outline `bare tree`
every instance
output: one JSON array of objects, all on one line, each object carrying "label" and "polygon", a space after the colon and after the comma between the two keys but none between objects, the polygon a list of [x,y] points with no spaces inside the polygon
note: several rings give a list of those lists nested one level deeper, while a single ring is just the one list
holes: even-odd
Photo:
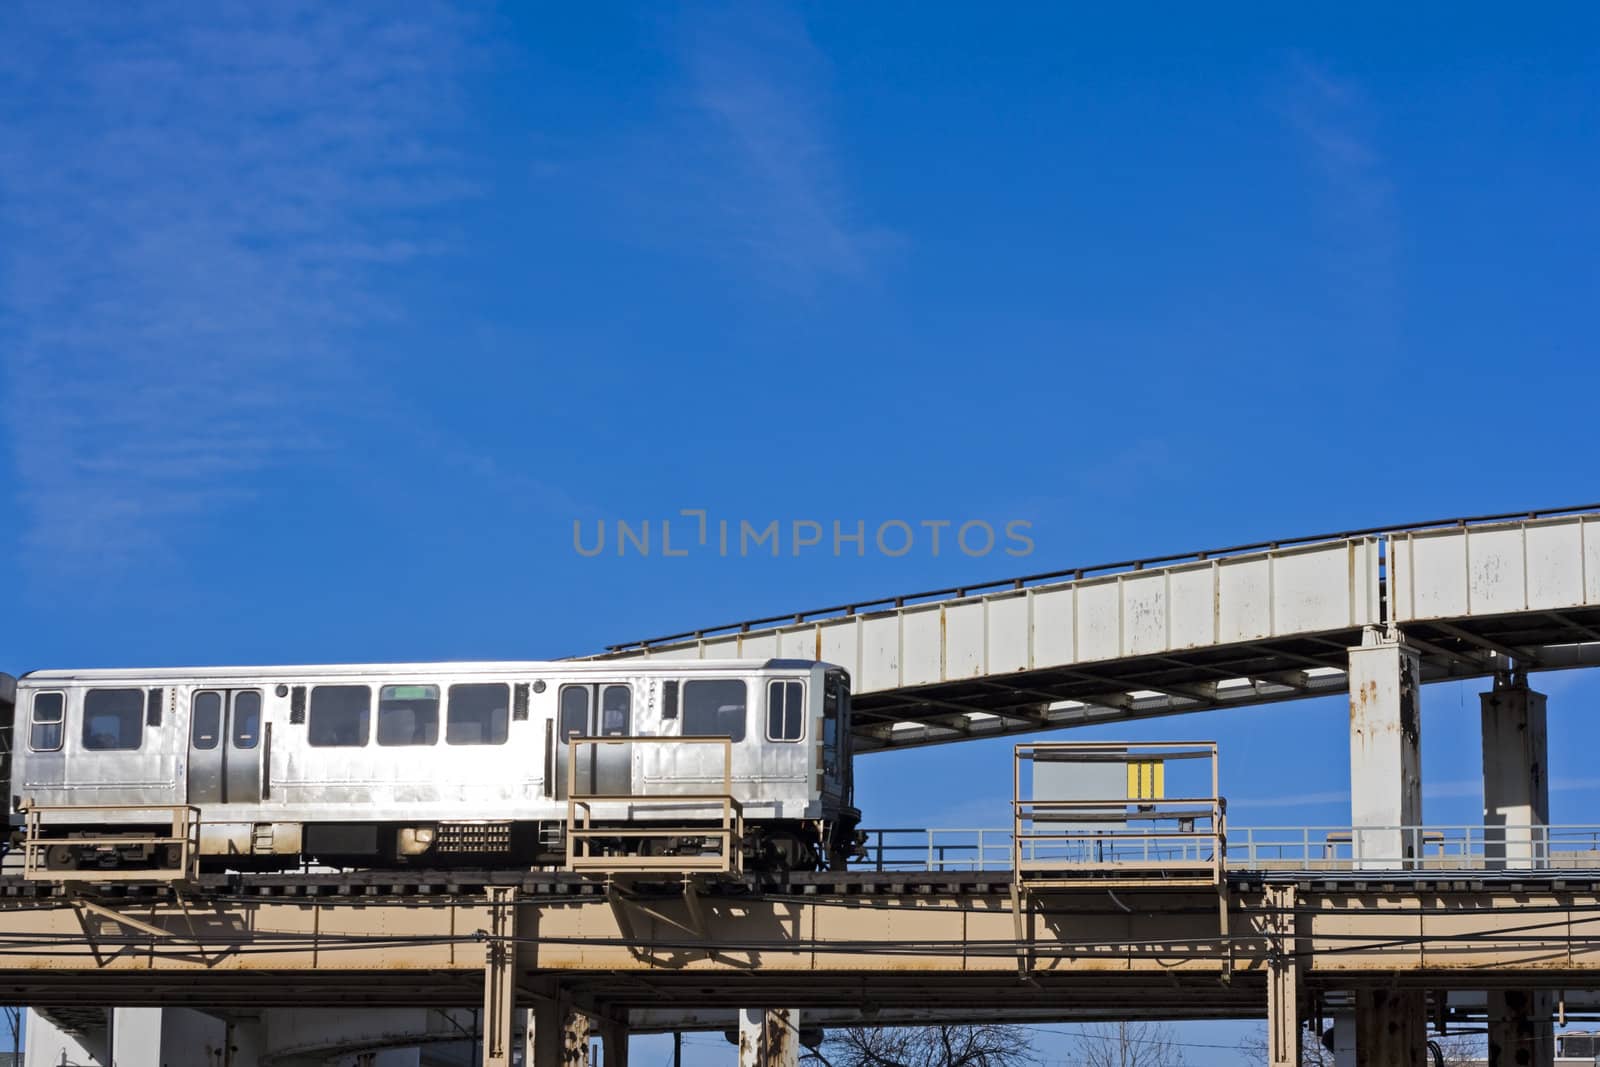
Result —
[{"label": "bare tree", "polygon": [[1486,1042],[1483,1035],[1449,1034],[1447,1035],[1430,1035],[1429,1042],[1439,1047],[1444,1063],[1448,1067],[1462,1067],[1483,1060],[1487,1054]]},{"label": "bare tree", "polygon": [[802,1061],[824,1067],[1022,1067],[1036,1062],[1025,1028],[1014,1026],[978,1024],[974,1025],[940,1025],[921,1027],[854,1027],[830,1030],[820,1049],[806,1051]]},{"label": "bare tree", "polygon": [[1076,1053],[1084,1067],[1181,1067],[1185,1061],[1173,1029],[1165,1024],[1137,1021],[1125,1021],[1082,1027],[1076,1040]]},{"label": "bare tree", "polygon": [[[1336,1062],[1334,1054],[1323,1042],[1321,1036],[1308,1030],[1301,1030],[1301,1067],[1335,1067]],[[1265,1028],[1255,1032],[1240,1042],[1240,1052],[1248,1063],[1264,1064],[1268,1062],[1269,1048],[1267,1032]]]},{"label": "bare tree", "polygon": [[8,1028],[11,1041],[11,1049],[16,1052],[22,1052],[23,1008],[19,1007],[4,1007],[5,1022]]},{"label": "bare tree", "polygon": [[[1444,1067],[1463,1067],[1482,1060],[1485,1053],[1482,1035],[1458,1034],[1429,1034],[1428,1043],[1438,1047]],[[1302,1031],[1300,1064],[1304,1067],[1335,1067],[1335,1056],[1320,1036],[1309,1031]],[[1268,1047],[1266,1031],[1262,1029],[1240,1043],[1240,1050],[1248,1063],[1267,1063]],[[1435,1062],[1430,1048],[1427,1063],[1431,1064]]]}]

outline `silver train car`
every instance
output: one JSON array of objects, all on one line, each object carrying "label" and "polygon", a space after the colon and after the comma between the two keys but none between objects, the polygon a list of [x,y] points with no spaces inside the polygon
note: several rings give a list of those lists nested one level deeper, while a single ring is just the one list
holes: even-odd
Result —
[{"label": "silver train car", "polygon": [[[135,836],[160,827],[149,806],[197,808],[200,862],[206,869],[272,869],[312,862],[340,866],[554,865],[565,859],[570,797],[584,799],[587,832],[669,826],[684,833],[601,836],[588,843],[619,854],[690,855],[708,846],[696,827],[715,827],[725,808],[709,799],[726,788],[742,807],[746,866],[801,869],[844,862],[860,815],[852,806],[849,678],[843,670],[821,662],[776,659],[763,661],[581,661],[37,671],[14,680],[14,710],[3,773],[15,843],[29,809],[47,834],[49,869],[135,867],[164,860]],[[73,844],[126,833],[130,843]]]}]

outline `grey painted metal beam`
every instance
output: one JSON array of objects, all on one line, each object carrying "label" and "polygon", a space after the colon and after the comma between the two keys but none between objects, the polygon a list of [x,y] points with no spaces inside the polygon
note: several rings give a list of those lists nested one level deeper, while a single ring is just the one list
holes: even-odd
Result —
[{"label": "grey painted metal beam", "polygon": [[1366,531],[1327,540],[1253,546],[1128,564],[1122,572],[1032,576],[972,589],[949,590],[789,616],[612,650],[606,658],[815,658],[850,669],[859,712],[858,749],[868,751],[1311,697],[1345,690],[1345,649],[1362,643],[1364,630],[1399,631],[1422,655],[1423,681],[1492,675],[1511,667],[1551,670],[1600,662],[1600,509],[1429,524],[1393,532]]}]

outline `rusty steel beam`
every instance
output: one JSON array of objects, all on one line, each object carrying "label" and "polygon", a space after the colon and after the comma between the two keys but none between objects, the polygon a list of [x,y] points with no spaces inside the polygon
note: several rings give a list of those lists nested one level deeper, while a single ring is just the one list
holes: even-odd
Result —
[{"label": "rusty steel beam", "polygon": [[1296,936],[1295,887],[1290,884],[1266,886],[1264,906],[1269,910],[1264,922],[1267,935],[1267,1027],[1269,1067],[1301,1067],[1301,1042],[1299,980],[1302,967],[1302,958]]},{"label": "rusty steel beam", "polygon": [[515,974],[513,969],[516,928],[515,888],[510,886],[492,886],[487,889],[491,928],[486,932],[484,947],[484,997],[482,1015],[483,1067],[512,1067],[513,1050]]}]

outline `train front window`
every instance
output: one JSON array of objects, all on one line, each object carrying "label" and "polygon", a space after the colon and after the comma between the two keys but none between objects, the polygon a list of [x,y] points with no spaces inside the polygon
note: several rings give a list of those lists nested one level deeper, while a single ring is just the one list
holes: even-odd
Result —
[{"label": "train front window", "polygon": [[748,699],[746,682],[740,680],[689,680],[682,684],[682,736],[728,737],[736,743],[745,739]]},{"label": "train front window", "polygon": [[30,733],[30,748],[34,751],[55,751],[61,749],[63,737],[64,694],[59,692],[35,693],[32,703],[32,715]]},{"label": "train front window", "polygon": [[367,744],[369,731],[371,695],[370,687],[363,685],[324,685],[313,687],[311,692],[307,742],[314,747],[361,747]]},{"label": "train front window", "polygon": [[197,750],[210,750],[216,748],[220,740],[222,713],[222,694],[215,691],[202,691],[194,695],[191,712],[191,746]]},{"label": "train front window", "polygon": [[380,688],[377,729],[377,743],[381,746],[433,745],[437,740],[439,717],[439,688],[435,685],[389,685]]},{"label": "train front window", "polygon": [[830,671],[825,675],[823,707],[823,768],[825,779],[840,791],[841,796],[848,802],[853,792],[849,755],[850,743],[849,729],[851,714],[848,675],[841,671]]},{"label": "train front window", "polygon": [[508,686],[499,683],[453,684],[449,690],[449,700],[446,740],[449,745],[479,745],[504,743],[508,735]]},{"label": "train front window", "polygon": [[601,699],[601,735],[610,737],[627,736],[630,731],[630,710],[631,696],[629,687],[625,685],[608,685],[602,688]]},{"label": "train front window", "polygon": [[823,712],[823,742],[825,750],[832,751],[837,748],[839,732],[840,692],[836,679],[830,677],[825,686]]},{"label": "train front window", "polygon": [[804,735],[804,684],[799,681],[786,681],[774,680],[768,684],[767,739],[777,742],[799,741]]},{"label": "train front window", "polygon": [[143,689],[91,689],[85,694],[82,741],[86,750],[134,750],[139,748],[142,741],[145,696]]}]

